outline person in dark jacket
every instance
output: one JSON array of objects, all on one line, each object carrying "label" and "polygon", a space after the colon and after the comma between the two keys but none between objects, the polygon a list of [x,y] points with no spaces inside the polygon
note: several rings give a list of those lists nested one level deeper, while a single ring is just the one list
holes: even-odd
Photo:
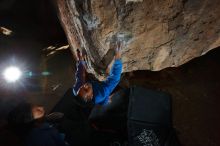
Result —
[{"label": "person in dark jacket", "polygon": [[9,124],[12,128],[22,140],[25,146],[66,146],[66,144],[64,140],[64,136],[58,132],[58,130],[48,123],[45,119],[45,111],[43,107],[41,106],[34,105],[25,102],[20,104],[11,111],[8,116],[8,122]]},{"label": "person in dark jacket", "polygon": [[118,44],[115,50],[115,59],[112,67],[108,76],[106,80],[101,82],[95,81],[90,81],[86,80],[87,73],[86,73],[84,57],[81,52],[77,51],[78,60],[76,76],[76,82],[73,88],[73,92],[75,96],[79,96],[86,101],[92,101],[94,104],[105,105],[108,103],[109,97],[110,95],[117,85],[119,83],[122,71],[122,65],[120,49],[121,49],[121,44]]}]

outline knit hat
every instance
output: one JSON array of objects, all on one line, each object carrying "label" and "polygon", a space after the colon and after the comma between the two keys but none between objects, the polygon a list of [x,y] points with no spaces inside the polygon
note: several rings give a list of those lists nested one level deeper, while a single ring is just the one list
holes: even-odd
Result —
[{"label": "knit hat", "polygon": [[17,106],[10,112],[8,116],[8,120],[9,124],[13,126],[17,126],[30,123],[34,120],[32,114],[32,107],[31,109],[32,105],[29,103],[24,102],[26,103],[21,103]]}]

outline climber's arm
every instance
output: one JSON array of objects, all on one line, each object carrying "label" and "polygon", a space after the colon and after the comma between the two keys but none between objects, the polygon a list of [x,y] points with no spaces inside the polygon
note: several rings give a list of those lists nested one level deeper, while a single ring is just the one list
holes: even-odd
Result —
[{"label": "climber's arm", "polygon": [[[121,54],[120,50],[121,45],[119,45],[115,50],[115,59],[109,74],[107,78],[102,84],[103,90],[105,93],[105,98],[109,98],[110,95],[115,88],[118,84],[120,80],[122,71],[122,65]],[[103,99],[104,101],[108,101],[108,99]]]},{"label": "climber's arm", "polygon": [[77,66],[77,70],[75,74],[75,80],[76,80],[73,88],[73,92],[76,97],[77,94],[79,89],[86,81],[86,76],[87,72],[86,74],[85,63],[84,58],[81,53],[77,50],[77,58],[78,56],[77,60],[78,59],[77,63],[78,61]]}]

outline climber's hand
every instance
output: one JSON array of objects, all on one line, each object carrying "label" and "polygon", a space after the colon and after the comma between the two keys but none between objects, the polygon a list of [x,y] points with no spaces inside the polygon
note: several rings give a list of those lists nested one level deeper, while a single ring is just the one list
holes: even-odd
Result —
[{"label": "climber's hand", "polygon": [[84,55],[79,51],[81,50],[77,49],[77,60],[79,61],[84,60]]},{"label": "climber's hand", "polygon": [[117,44],[115,50],[115,59],[120,59],[121,58],[121,54],[122,42],[117,42]]}]

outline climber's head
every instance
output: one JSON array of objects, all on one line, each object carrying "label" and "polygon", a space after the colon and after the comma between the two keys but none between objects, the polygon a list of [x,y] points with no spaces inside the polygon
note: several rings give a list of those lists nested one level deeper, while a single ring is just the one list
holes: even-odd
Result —
[{"label": "climber's head", "polygon": [[83,100],[87,101],[91,101],[93,97],[93,91],[92,84],[88,83],[85,83],[85,84],[81,86],[78,92],[78,95],[83,98]]}]

